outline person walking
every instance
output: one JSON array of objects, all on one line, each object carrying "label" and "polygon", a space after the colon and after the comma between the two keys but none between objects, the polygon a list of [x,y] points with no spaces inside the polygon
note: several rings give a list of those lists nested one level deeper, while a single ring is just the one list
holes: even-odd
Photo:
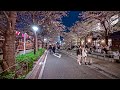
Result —
[{"label": "person walking", "polygon": [[51,55],[52,51],[52,47],[53,46],[49,45],[49,48],[48,48]]},{"label": "person walking", "polygon": [[80,66],[82,62],[82,50],[81,45],[79,48],[78,46],[77,53],[77,59],[78,57],[77,61],[79,64]]},{"label": "person walking", "polygon": [[57,50],[59,53],[60,49],[60,45],[57,46]]},{"label": "person walking", "polygon": [[56,45],[53,45],[52,50],[55,55],[55,53],[56,47],[54,46]]},{"label": "person walking", "polygon": [[82,57],[85,64],[86,66],[87,64],[86,60],[87,58],[87,51],[85,47],[83,47],[82,50]]}]

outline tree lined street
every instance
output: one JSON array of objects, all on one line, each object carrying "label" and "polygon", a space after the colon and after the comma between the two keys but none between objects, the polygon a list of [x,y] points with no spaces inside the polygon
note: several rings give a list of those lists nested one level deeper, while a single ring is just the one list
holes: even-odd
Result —
[{"label": "tree lined street", "polygon": [[[119,79],[120,75],[119,71],[120,71],[119,65],[120,61],[120,11],[0,11],[0,79],[26,79],[24,78],[31,79]],[[84,64],[79,62],[82,60],[86,63]],[[85,61],[89,61],[89,63]]]}]

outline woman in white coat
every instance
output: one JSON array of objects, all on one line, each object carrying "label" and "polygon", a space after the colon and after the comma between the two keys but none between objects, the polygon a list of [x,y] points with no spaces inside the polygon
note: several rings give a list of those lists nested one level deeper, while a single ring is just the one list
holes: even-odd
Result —
[{"label": "woman in white coat", "polygon": [[86,61],[87,57],[87,51],[83,46],[82,51],[82,57],[85,64],[86,65],[87,65]]}]

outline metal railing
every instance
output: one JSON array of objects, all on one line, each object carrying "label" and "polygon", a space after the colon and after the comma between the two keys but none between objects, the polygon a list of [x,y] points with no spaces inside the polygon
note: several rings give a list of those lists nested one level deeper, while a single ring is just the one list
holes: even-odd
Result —
[{"label": "metal railing", "polygon": [[[107,60],[111,62],[115,62],[114,57],[113,59],[113,55],[112,55],[109,57],[110,54],[105,54],[95,53],[92,53],[88,54],[88,56],[99,59],[103,60]],[[71,55],[75,55],[76,56],[75,52],[67,51],[65,52],[68,53]]]}]

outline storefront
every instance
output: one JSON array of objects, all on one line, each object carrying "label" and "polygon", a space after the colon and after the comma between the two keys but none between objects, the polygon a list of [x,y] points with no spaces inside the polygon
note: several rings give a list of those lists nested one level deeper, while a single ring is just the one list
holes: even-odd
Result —
[{"label": "storefront", "polygon": [[114,50],[119,50],[120,52],[120,31],[116,32],[110,35],[110,36],[112,39],[112,44],[111,48],[114,52]]}]

